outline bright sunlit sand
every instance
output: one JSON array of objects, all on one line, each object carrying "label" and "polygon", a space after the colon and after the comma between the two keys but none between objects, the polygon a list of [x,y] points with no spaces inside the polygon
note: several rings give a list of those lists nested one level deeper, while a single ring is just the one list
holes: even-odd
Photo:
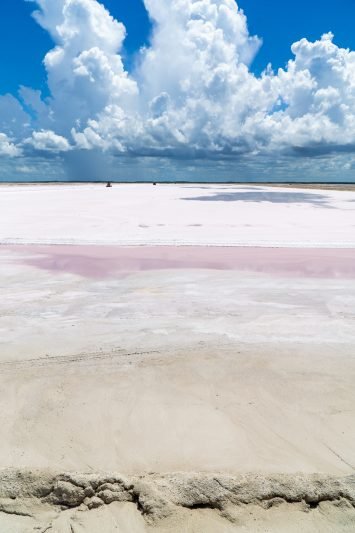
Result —
[{"label": "bright sunlit sand", "polygon": [[355,533],[355,1],[209,0],[7,0],[0,7],[0,533]]},{"label": "bright sunlit sand", "polygon": [[114,531],[113,524],[126,533],[186,531],[206,532],[263,531],[281,532],[350,531],[355,523],[353,474],[355,466],[354,431],[355,379],[355,192],[236,186],[120,185],[107,190],[101,185],[0,186],[0,422],[5,438],[0,441],[0,467],[4,469],[0,491],[0,531],[20,533],[35,530],[61,532]]}]

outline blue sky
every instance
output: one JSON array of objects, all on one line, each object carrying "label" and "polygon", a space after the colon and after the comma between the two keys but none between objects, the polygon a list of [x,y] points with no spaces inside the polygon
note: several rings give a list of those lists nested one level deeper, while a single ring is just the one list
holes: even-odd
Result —
[{"label": "blue sky", "polygon": [[[341,48],[355,49],[355,0],[286,2],[279,0],[239,0],[238,5],[247,16],[247,29],[243,28],[243,15],[230,0],[203,0],[208,9],[225,4],[234,26],[232,36],[220,17],[208,19],[205,11],[190,16],[194,25],[199,16],[217,43],[220,28],[226,37],[214,48],[206,44],[200,78],[196,81],[194,73],[202,48],[187,60],[189,45],[196,47],[196,26],[185,51],[174,39],[177,34],[181,40],[186,29],[173,5],[179,0],[146,0],[146,8],[142,0],[56,0],[57,6],[68,2],[102,19],[109,36],[106,40],[95,36],[91,26],[75,17],[75,30],[81,38],[75,57],[70,55],[71,42],[53,42],[47,29],[53,22],[49,7],[41,24],[30,15],[38,5],[32,1],[12,0],[3,3],[0,21],[0,51],[1,73],[0,98],[0,156],[0,179],[6,179],[9,172],[17,174],[15,168],[32,169],[34,176],[40,177],[51,159],[60,176],[66,175],[69,166],[76,167],[83,161],[82,150],[91,150],[90,158],[102,152],[115,168],[127,161],[127,175],[134,175],[138,165],[140,177],[156,168],[164,170],[153,175],[156,180],[169,169],[169,176],[183,175],[184,161],[186,176],[201,174],[205,160],[206,174],[234,180],[234,173],[254,180],[261,173],[267,180],[267,172],[276,166],[285,180],[306,174],[306,179],[338,179],[353,180],[355,166],[352,131],[355,114],[351,76],[353,56],[342,52]],[[103,11],[96,11],[96,4],[103,4],[114,18],[124,24],[128,35],[117,51],[114,34],[120,32]],[[60,68],[44,65],[44,57],[56,45],[62,46],[66,55]],[[276,74],[279,67],[284,69],[279,78],[268,76],[268,82],[255,81],[270,62]],[[110,64],[112,85],[102,86],[103,80],[93,79],[104,65]],[[108,125],[108,113],[112,115],[112,109],[125,115],[125,130],[121,132],[122,118],[116,135],[117,118]],[[141,56],[141,69],[134,70],[136,56],[143,45],[151,47],[155,59],[148,54]],[[102,56],[90,60],[90,75],[81,58],[96,47]],[[207,71],[220,80],[211,93],[210,82],[201,80]],[[286,66],[288,61],[295,59],[290,46],[302,39],[307,39],[297,48],[296,59],[290,70]],[[221,87],[221,74],[215,58],[221,53],[220,65],[230,62]],[[62,73],[78,61],[82,65],[65,80]],[[20,86],[41,91],[42,102],[34,93],[18,93]],[[233,124],[221,114],[229,107],[236,118]],[[342,69],[341,82],[331,69],[335,61]],[[114,55],[122,58],[125,73],[120,73]],[[255,93],[253,99],[246,103],[241,95]],[[248,65],[250,75],[244,80],[243,63]],[[72,25],[74,18],[64,19],[57,24]],[[331,31],[335,36],[322,41],[320,36]],[[188,118],[196,113],[196,122],[187,127]],[[259,49],[252,36],[257,36],[263,41]],[[74,106],[67,114],[63,102]],[[184,87],[191,87],[191,92],[181,90],[182,79]],[[128,75],[128,81],[123,89],[120,84]],[[188,6],[194,6],[194,0],[184,0]],[[85,127],[95,119],[94,129]],[[43,7],[49,0],[36,0]],[[137,127],[137,112],[142,123]],[[75,114],[75,106],[84,108]],[[84,85],[85,76],[92,81]],[[157,20],[153,28],[150,18]],[[75,177],[81,171],[75,167]],[[119,84],[121,93],[115,94]]]}]

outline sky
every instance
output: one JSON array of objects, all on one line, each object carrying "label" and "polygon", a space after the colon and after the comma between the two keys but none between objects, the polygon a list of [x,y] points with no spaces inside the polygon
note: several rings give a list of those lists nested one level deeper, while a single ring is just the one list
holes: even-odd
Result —
[{"label": "sky", "polygon": [[1,5],[0,30],[0,181],[63,179],[88,179],[226,181],[262,180],[301,181],[355,181],[355,63],[354,0],[297,2],[246,0],[131,0],[12,0]]}]

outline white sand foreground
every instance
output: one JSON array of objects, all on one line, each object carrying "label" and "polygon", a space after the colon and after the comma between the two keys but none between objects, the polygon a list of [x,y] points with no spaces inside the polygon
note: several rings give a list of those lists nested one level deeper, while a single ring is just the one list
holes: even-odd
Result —
[{"label": "white sand foreground", "polygon": [[[55,533],[152,533],[354,532],[355,528],[355,254],[353,248],[355,192],[307,191],[327,196],[327,200],[274,198],[269,188],[251,189],[269,198],[262,200],[177,200],[185,195],[219,195],[215,185],[198,191],[191,187],[120,186],[108,191],[98,186],[0,186],[0,220],[0,428],[0,533],[50,532]],[[248,246],[270,244],[292,247],[292,252],[264,249],[258,252],[239,250],[236,256],[214,250],[212,244],[236,244],[238,239]],[[211,246],[189,254],[186,261],[165,246],[152,250],[149,243],[185,244],[191,230],[191,242]],[[79,246],[91,242],[146,245],[133,254],[111,245],[107,248]],[[27,246],[52,242],[77,246]],[[154,194],[165,196],[164,203],[153,201]],[[246,188],[233,188],[232,194],[247,193]],[[264,220],[270,230],[262,238]]]}]

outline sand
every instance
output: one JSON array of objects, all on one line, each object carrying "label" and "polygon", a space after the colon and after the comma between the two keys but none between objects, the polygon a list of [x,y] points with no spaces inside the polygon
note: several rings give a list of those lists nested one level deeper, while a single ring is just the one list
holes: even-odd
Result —
[{"label": "sand", "polygon": [[[164,532],[349,532],[355,529],[354,381],[355,377],[355,257],[350,227],[352,192],[331,192],[327,200],[331,208],[296,203],[236,202],[230,211],[218,200],[211,211],[219,211],[219,246],[214,248],[216,233],[204,209],[191,210],[180,219],[180,188],[175,186],[162,192],[168,200],[170,223],[179,246],[161,246],[159,228],[148,229],[132,249],[107,243],[118,236],[127,244],[138,235],[138,216],[130,203],[131,185],[125,193],[125,230],[119,225],[116,211],[100,212],[101,188],[81,185],[80,217],[70,208],[72,186],[63,187],[63,203],[53,201],[58,186],[37,186],[40,196],[31,201],[38,211],[23,225],[24,191],[35,192],[31,186],[13,187],[4,204],[13,221],[0,226],[0,248],[0,421],[3,437],[0,442],[0,533],[21,533],[39,530],[59,533]],[[270,222],[278,248],[252,246],[260,224],[270,216],[272,208],[283,223]],[[320,247],[318,212],[327,210],[329,223],[346,230],[332,248],[333,236],[323,235]],[[144,221],[163,208],[151,198],[157,189],[141,186]],[[199,219],[201,241],[209,246],[185,246],[188,217]],[[221,247],[222,242],[235,243],[234,226],[246,247]],[[254,217],[252,233],[243,232],[245,220]],[[55,206],[57,218],[44,214]],[[286,238],[290,227],[294,233],[291,240]],[[212,186],[204,194],[216,194]]]},{"label": "sand", "polygon": [[[3,485],[0,490],[0,505],[5,517],[2,524],[2,531],[14,533],[33,530],[63,532],[78,532],[117,531],[142,533],[147,532],[177,532],[186,531],[197,532],[274,531],[278,532],[351,531],[354,525],[354,512],[353,507],[355,496],[354,480],[350,477],[341,479],[328,476],[283,476],[241,475],[237,476],[193,474],[173,474],[162,476],[152,475],[127,478],[120,475],[70,474],[57,475],[47,472],[24,472],[14,471],[3,473]],[[30,515],[34,508],[36,512],[36,520]],[[61,514],[55,512],[55,507],[61,507]]]}]

